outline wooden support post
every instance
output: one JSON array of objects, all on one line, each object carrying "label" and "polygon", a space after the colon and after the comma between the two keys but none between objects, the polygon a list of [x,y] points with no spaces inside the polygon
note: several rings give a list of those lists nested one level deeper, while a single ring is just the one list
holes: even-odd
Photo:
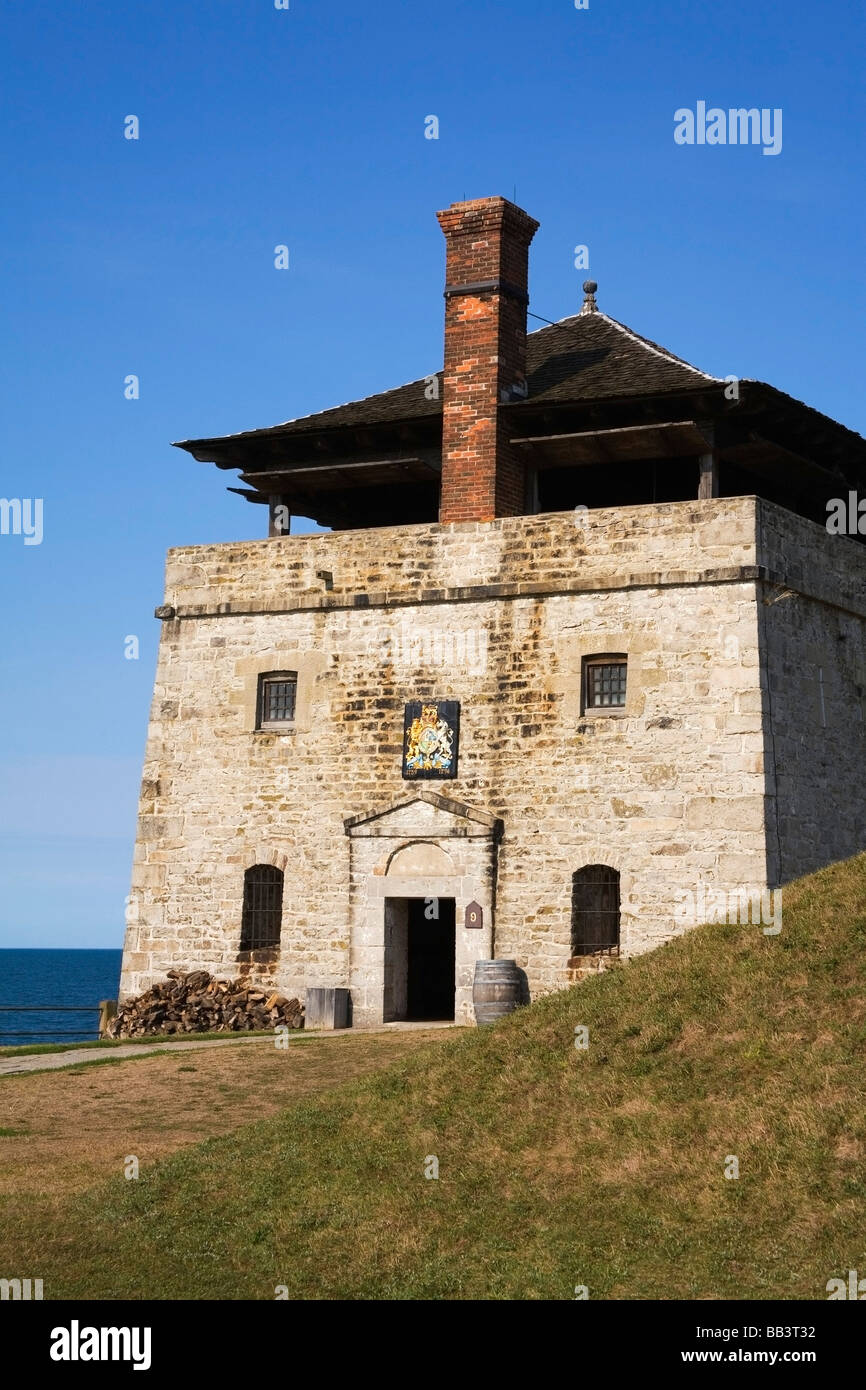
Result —
[{"label": "wooden support post", "polygon": [[718,457],[714,445],[714,433],[712,425],[702,425],[701,429],[710,447],[707,453],[700,456],[699,461],[699,478],[698,499],[719,497],[719,480]]},{"label": "wooden support post", "polygon": [[716,455],[713,451],[700,457],[699,462],[700,466],[698,499],[719,497],[718,464]]},{"label": "wooden support post", "polygon": [[269,507],[269,537],[280,535],[286,535],[290,533],[291,515],[283,497],[277,494],[270,494],[268,499]]}]

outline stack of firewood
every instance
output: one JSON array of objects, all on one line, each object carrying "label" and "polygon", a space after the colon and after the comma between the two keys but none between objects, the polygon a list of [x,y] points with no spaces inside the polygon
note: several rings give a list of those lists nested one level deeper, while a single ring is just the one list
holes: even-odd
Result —
[{"label": "stack of firewood", "polygon": [[203,970],[186,973],[170,969],[166,981],[157,984],[140,996],[125,1003],[109,1025],[106,1035],[110,1037],[130,1037],[157,1034],[266,1030],[282,1026],[303,1028],[303,1007],[297,998],[290,999],[242,979],[232,981],[218,980]]}]

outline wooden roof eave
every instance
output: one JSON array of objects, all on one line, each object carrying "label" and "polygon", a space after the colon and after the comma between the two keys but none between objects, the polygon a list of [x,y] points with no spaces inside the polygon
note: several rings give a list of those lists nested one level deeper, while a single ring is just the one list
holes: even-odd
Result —
[{"label": "wooden roof eave", "polygon": [[652,423],[538,436],[520,436],[511,438],[510,442],[521,455],[527,455],[534,466],[545,468],[588,466],[601,463],[638,462],[652,458],[693,457],[709,452],[713,447],[712,432],[693,420]]},{"label": "wooden roof eave", "polygon": [[184,450],[198,461],[212,463],[221,468],[246,469],[267,455],[286,458],[300,450],[309,454],[346,455],[372,449],[394,448],[393,441],[431,447],[441,438],[442,417],[440,411],[422,415],[343,425],[313,427],[303,430],[279,426],[227,436],[173,442],[173,446]]},{"label": "wooden roof eave", "polygon": [[368,460],[336,460],[329,463],[290,468],[282,467],[265,471],[249,471],[241,474],[241,480],[263,493],[290,493],[299,488],[309,495],[341,489],[376,488],[407,484],[439,484],[442,466],[439,460],[416,457]]},{"label": "wooden roof eave", "polygon": [[708,421],[723,419],[729,412],[733,403],[725,401],[721,383],[699,382],[693,389],[685,390],[681,387],[667,391],[623,394],[607,397],[576,398],[563,401],[532,397],[500,404],[499,408],[515,435],[525,436],[541,432],[529,423],[534,420],[549,422],[549,433],[561,432],[559,422],[573,419],[576,428],[613,427],[613,422],[640,423],[669,423],[685,419]]}]

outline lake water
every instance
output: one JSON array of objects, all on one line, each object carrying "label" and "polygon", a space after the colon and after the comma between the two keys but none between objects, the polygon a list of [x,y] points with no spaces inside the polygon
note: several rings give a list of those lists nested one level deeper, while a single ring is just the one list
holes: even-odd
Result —
[{"label": "lake water", "polygon": [[[0,1017],[0,1046],[40,1042],[69,1042],[97,1038],[99,1000],[117,998],[122,950],[0,949]],[[36,1012],[6,1012],[8,1005],[88,1006],[88,1013]]]}]

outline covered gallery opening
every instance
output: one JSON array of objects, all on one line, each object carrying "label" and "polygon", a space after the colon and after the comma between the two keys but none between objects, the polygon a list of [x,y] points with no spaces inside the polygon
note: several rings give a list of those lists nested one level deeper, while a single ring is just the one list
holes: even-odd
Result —
[{"label": "covered gallery opening", "polygon": [[384,1007],[384,1022],[402,1020],[452,1020],[455,1016],[455,898],[412,898],[385,898]]}]

